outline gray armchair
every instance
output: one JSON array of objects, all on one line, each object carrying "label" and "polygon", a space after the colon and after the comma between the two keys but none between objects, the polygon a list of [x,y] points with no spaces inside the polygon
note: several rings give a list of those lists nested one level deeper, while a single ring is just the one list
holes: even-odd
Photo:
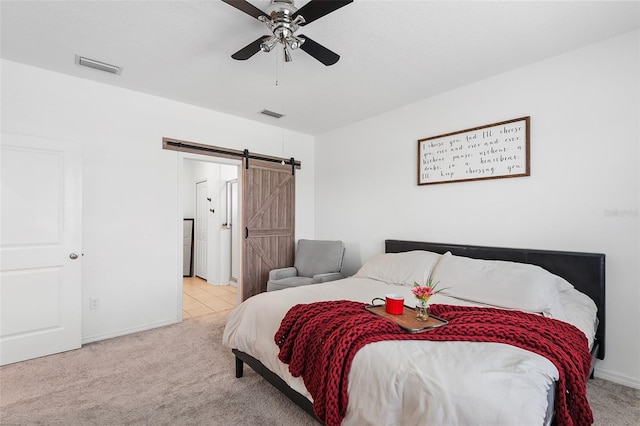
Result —
[{"label": "gray armchair", "polygon": [[267,286],[267,291],[271,291],[304,285],[319,283],[341,279],[345,277],[341,272],[345,249],[342,241],[308,240],[301,239],[298,242],[295,257],[294,267],[290,267],[275,269],[270,271]]}]

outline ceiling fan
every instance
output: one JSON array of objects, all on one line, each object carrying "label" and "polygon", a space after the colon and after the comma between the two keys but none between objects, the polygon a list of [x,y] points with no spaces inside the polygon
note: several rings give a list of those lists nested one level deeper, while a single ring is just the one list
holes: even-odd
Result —
[{"label": "ceiling fan", "polygon": [[299,9],[295,7],[292,0],[273,0],[265,12],[245,0],[222,0],[222,1],[255,18],[266,24],[267,28],[271,31],[271,35],[262,36],[256,40],[232,55],[233,60],[247,60],[259,51],[269,52],[278,44],[283,45],[285,61],[289,63],[292,59],[289,51],[299,48],[327,66],[333,65],[339,60],[340,56],[306,36],[301,34],[296,37],[295,33],[300,27],[310,23],[354,1],[352,0],[311,0]]}]

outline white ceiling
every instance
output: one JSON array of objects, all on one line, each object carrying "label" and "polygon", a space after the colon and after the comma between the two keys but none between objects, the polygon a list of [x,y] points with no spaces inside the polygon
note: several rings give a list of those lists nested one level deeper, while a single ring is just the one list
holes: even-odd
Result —
[{"label": "white ceiling", "polygon": [[[1,58],[171,99],[313,135],[319,134],[452,89],[503,72],[636,29],[640,21],[640,1],[533,1],[395,1],[359,0],[307,25],[299,31],[342,56],[337,64],[327,67],[300,50],[293,51],[293,62],[284,65],[281,52],[259,53],[247,61],[235,61],[229,56],[268,31],[261,22],[218,0],[128,1],[1,1]],[[123,67],[122,75],[113,75],[75,65],[76,54]],[[264,108],[286,114],[279,120],[259,114]],[[269,0],[250,0],[263,11]],[[308,0],[296,0],[296,6],[301,7]]]}]

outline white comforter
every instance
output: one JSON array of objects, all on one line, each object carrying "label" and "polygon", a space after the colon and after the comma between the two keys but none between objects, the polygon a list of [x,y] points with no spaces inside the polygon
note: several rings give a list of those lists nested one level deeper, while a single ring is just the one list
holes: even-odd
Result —
[{"label": "white comforter", "polygon": [[[512,346],[495,343],[408,341],[370,343],[361,349],[354,359],[349,375],[349,403],[343,425],[543,425],[547,416],[548,392],[558,378],[558,372],[554,365],[544,357]],[[277,359],[278,348],[274,342],[274,336],[286,312],[295,304],[327,300],[352,300],[370,303],[373,298],[389,293],[403,294],[407,305],[412,305],[411,287],[391,285],[366,278],[348,278],[343,280],[259,294],[243,302],[228,316],[222,344],[251,355],[284,380],[292,388],[312,400],[301,379],[292,377],[288,371],[288,366]],[[570,310],[569,321],[585,332],[591,344],[594,318],[574,307],[581,304],[580,293],[576,300],[569,294],[563,294],[563,301]],[[438,294],[431,299],[431,303],[467,305],[471,303]]]}]

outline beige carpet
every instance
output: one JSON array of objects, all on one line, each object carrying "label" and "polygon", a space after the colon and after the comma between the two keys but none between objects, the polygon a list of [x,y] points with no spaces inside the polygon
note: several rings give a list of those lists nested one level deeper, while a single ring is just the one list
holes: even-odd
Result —
[{"label": "beige carpet", "polygon": [[[318,425],[315,421],[249,368],[245,366],[245,377],[235,379],[233,354],[220,344],[225,315],[211,314],[186,320],[179,324],[86,345],[81,349],[11,365],[0,368],[0,425],[299,425]],[[640,391],[595,378],[587,386],[597,425],[636,425],[640,415]]]}]

